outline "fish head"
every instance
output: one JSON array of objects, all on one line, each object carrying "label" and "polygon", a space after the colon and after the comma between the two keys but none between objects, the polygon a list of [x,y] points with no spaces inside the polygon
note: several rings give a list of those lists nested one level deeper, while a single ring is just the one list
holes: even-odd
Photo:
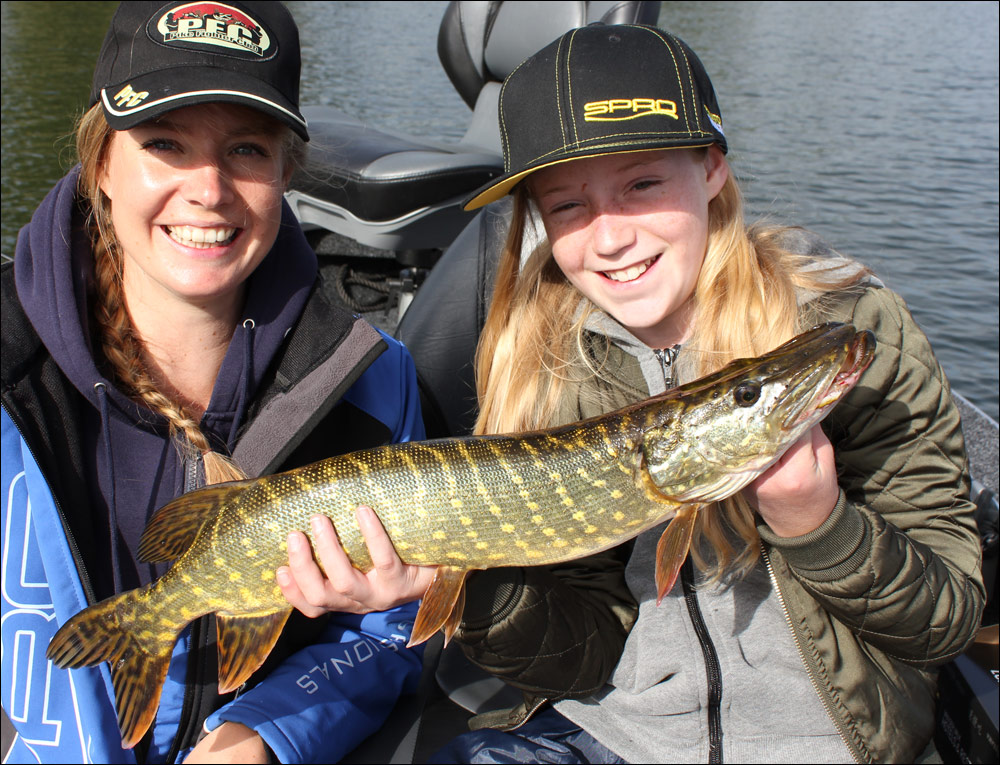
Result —
[{"label": "fish head", "polygon": [[737,492],[773,465],[792,444],[830,412],[856,383],[872,360],[875,347],[874,335],[868,331],[857,331],[852,325],[831,323],[815,327],[761,357],[735,360],[718,372],[670,392],[665,397],[665,415],[660,423],[652,423],[642,437],[642,465],[659,494],[670,500],[683,503],[719,501]]}]

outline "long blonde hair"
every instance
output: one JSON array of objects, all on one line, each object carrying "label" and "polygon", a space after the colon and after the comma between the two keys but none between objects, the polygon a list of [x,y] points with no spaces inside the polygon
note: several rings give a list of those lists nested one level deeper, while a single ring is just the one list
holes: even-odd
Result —
[{"label": "long blonde hair", "polygon": [[[89,205],[88,225],[93,255],[97,298],[93,307],[93,316],[98,329],[101,348],[117,387],[127,395],[165,418],[171,435],[183,452],[192,452],[202,456],[207,484],[246,478],[244,472],[227,457],[213,450],[196,419],[184,404],[175,401],[159,390],[144,360],[144,342],[134,329],[125,300],[122,253],[112,222],[110,201],[100,188],[113,134],[99,103],[82,115],[76,128],[76,148],[81,167],[78,185],[80,195]],[[284,144],[288,161],[295,162],[303,154],[302,141],[289,129]]]},{"label": "long blonde hair", "polygon": [[[589,313],[598,310],[563,277],[545,240],[524,259],[522,249],[525,228],[531,218],[530,200],[523,183],[515,192],[513,218],[497,272],[495,289],[476,355],[477,389],[480,407],[475,433],[520,432],[554,425],[561,398],[570,384],[586,384],[585,376],[601,374],[587,350],[583,327]],[[780,244],[785,227],[745,224],[741,191],[731,171],[720,193],[709,203],[708,244],[694,294],[695,307],[693,331],[683,350],[698,377],[716,370],[735,358],[764,354],[809,326],[817,317],[800,310],[799,295],[804,291],[829,294],[855,287],[868,272],[860,263],[851,268],[816,268],[815,260],[787,251]],[[752,508],[739,494],[719,504],[719,510],[699,513],[692,552],[696,563],[716,581],[727,573],[743,574],[753,566],[759,555],[759,540]],[[714,561],[707,561],[699,555],[697,540],[703,536],[713,546]],[[732,531],[743,543],[733,546]]]}]

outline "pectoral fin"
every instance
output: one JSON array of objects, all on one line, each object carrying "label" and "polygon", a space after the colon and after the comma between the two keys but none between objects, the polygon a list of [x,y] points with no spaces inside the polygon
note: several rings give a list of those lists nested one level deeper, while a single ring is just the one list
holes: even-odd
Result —
[{"label": "pectoral fin", "polygon": [[464,587],[467,570],[450,566],[438,566],[433,579],[424,595],[416,617],[408,647],[420,644],[432,637],[437,630],[444,629],[446,643],[452,636],[459,625],[464,607],[465,593]]},{"label": "pectoral fin", "polygon": [[251,615],[234,615],[216,614],[219,664],[219,693],[225,693],[234,690],[244,683],[254,671],[261,666],[271,651],[292,611],[290,607],[280,611]]},{"label": "pectoral fin", "polygon": [[656,568],[655,575],[658,595],[657,606],[672,589],[682,566],[687,557],[690,548],[697,512],[703,505],[693,504],[681,506],[662,534],[657,546]]}]

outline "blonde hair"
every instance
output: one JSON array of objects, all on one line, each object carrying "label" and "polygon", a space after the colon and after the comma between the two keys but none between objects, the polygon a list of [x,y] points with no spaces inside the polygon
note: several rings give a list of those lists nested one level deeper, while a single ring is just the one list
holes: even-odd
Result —
[{"label": "blonde hair", "polygon": [[[587,349],[583,328],[588,314],[596,309],[562,275],[545,240],[522,262],[522,243],[531,205],[524,183],[515,191],[512,223],[498,267],[494,294],[477,351],[476,366],[480,410],[475,433],[517,432],[556,425],[560,399],[569,384],[585,384],[587,376],[600,376],[601,370]],[[800,310],[799,295],[806,291],[829,295],[856,286],[868,270],[850,261],[851,268],[817,267],[815,259],[789,252],[780,244],[787,227],[745,224],[741,191],[731,171],[721,191],[710,203],[707,251],[695,288],[693,331],[684,348],[696,376],[708,374],[736,358],[763,354],[816,322],[816,312]],[[718,511],[699,512],[692,552],[696,564],[716,581],[726,574],[744,575],[759,557],[759,537],[752,508],[739,494],[719,504]],[[715,560],[706,562],[697,550],[700,536],[711,544]],[[734,546],[731,531],[743,542]]]},{"label": "blonde hair", "polygon": [[[213,450],[196,419],[187,408],[159,390],[144,361],[144,342],[134,329],[127,307],[124,290],[122,253],[112,222],[110,201],[100,187],[114,131],[109,127],[99,103],[82,115],[76,128],[76,148],[81,167],[78,185],[79,194],[90,204],[88,224],[93,255],[97,298],[92,309],[102,351],[117,387],[127,395],[167,419],[170,434],[183,452],[193,452],[202,456],[207,484],[246,478],[245,473],[229,458]],[[287,161],[297,162],[303,153],[302,141],[289,129],[285,143]]]}]

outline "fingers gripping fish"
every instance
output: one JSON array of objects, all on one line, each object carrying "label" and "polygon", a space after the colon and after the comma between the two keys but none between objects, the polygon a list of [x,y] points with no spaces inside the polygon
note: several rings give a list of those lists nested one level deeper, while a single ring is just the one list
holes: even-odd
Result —
[{"label": "fingers gripping fish", "polygon": [[409,645],[420,644],[442,628],[447,639],[457,630],[464,604],[464,582],[468,571],[503,566],[548,565],[584,557],[618,545],[672,517],[659,543],[655,576],[660,599],[669,592],[688,553],[698,509],[736,493],[762,473],[853,387],[874,356],[874,336],[847,325],[831,324],[812,329],[761,358],[736,360],[719,372],[630,407],[572,425],[513,436],[485,436],[391,445],[336,457],[278,475],[212,486],[180,497],[154,514],[138,550],[143,561],[177,561],[164,576],[147,586],[112,597],[73,616],[52,639],[47,656],[62,668],[110,662],[123,743],[134,747],[153,720],[175,640],[188,622],[213,611],[217,618],[221,693],[236,689],[265,661],[292,610],[275,582],[275,569],[287,561],[286,538],[290,530],[305,528],[316,512],[330,516],[351,563],[364,572],[373,566],[353,514],[357,504],[374,508],[404,563],[437,566],[436,574],[421,602]]}]

